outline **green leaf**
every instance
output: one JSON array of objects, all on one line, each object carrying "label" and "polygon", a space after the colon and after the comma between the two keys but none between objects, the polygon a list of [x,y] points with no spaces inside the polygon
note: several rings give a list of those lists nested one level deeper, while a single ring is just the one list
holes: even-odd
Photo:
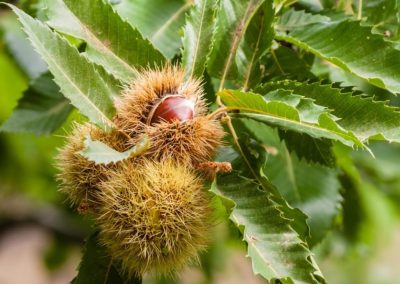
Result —
[{"label": "green leaf", "polygon": [[110,73],[124,82],[130,82],[136,75],[136,67],[153,67],[162,64],[164,59],[161,53],[152,46],[150,42],[142,37],[140,33],[126,22],[115,12],[110,4],[104,2],[104,0],[89,0],[85,1],[75,0],[57,0],[46,0],[48,9],[47,14],[49,19],[47,23],[54,28],[59,31],[86,41],[87,45],[86,52],[86,56],[91,60],[101,65]]},{"label": "green leaf", "polygon": [[[305,7],[312,11],[319,12],[323,9],[326,4],[324,3],[330,1],[322,0],[299,0],[298,2],[300,5]],[[325,8],[327,8],[326,6]]]},{"label": "green leaf", "polygon": [[274,50],[265,57],[263,63],[266,68],[265,73],[266,75],[263,79],[263,81],[269,81],[272,79],[280,78],[284,79],[291,78],[296,79],[300,81],[307,80],[315,77],[310,71],[312,63],[313,55],[309,59],[310,55],[302,56],[296,52],[292,49],[284,46],[280,46],[280,47]]},{"label": "green leaf", "polygon": [[281,130],[279,133],[281,139],[285,140],[286,146],[290,152],[295,152],[297,156],[301,159],[305,159],[310,162],[320,164],[329,167],[335,167],[336,165],[335,157],[332,151],[333,141],[326,139],[316,139],[304,134],[292,131]]},{"label": "green leaf", "polygon": [[321,15],[315,15],[301,11],[290,10],[286,12],[285,12],[279,19],[276,25],[276,29],[280,31],[285,31],[293,28],[300,27],[304,28],[306,26],[310,24],[329,22],[332,20],[329,17]]},{"label": "green leaf", "polygon": [[271,45],[274,33],[272,26],[273,17],[274,13],[271,0],[257,0],[243,1],[221,0],[220,7],[217,17],[217,25],[214,37],[214,45],[207,64],[210,75],[221,78],[221,85],[227,80],[233,80],[240,83],[245,89],[251,86],[261,78],[261,72],[260,59]]},{"label": "green leaf", "polygon": [[[325,81],[335,82],[336,87],[347,88],[347,91],[357,93],[357,91],[361,92],[372,97],[374,97],[378,100],[396,99],[396,97],[390,92],[384,89],[378,87],[369,83],[363,79],[352,74],[332,64],[327,64],[326,61],[319,58],[315,58],[312,68],[312,72],[317,76]],[[283,78],[286,79],[295,79],[293,78]],[[313,80],[314,83],[319,80]]]},{"label": "green leaf", "polygon": [[400,144],[389,144],[379,141],[380,142],[375,142],[370,145],[375,157],[376,158],[369,157],[360,152],[356,152],[352,153],[352,158],[354,162],[359,170],[362,177],[367,177],[367,180],[372,183],[397,205],[397,209],[400,209],[399,205],[400,203],[400,169],[398,166],[398,162],[400,158]]},{"label": "green leaf", "polygon": [[[360,22],[349,20],[340,21],[326,21],[300,26],[285,27],[285,31],[276,35],[276,39],[287,41],[319,56],[335,64],[341,68],[367,81],[372,84],[390,91],[394,93],[400,93],[400,50],[396,50],[387,42],[380,35],[372,34],[370,27],[360,26]],[[314,16],[309,16],[310,19],[315,19]],[[280,23],[284,27],[287,23]],[[301,13],[292,11],[289,13]]]},{"label": "green leaf", "polygon": [[108,89],[110,94],[111,94],[113,100],[120,96],[126,84],[125,84],[116,78],[106,70],[103,66],[93,63],[93,65],[100,77],[104,82]]},{"label": "green leaf", "polygon": [[142,139],[134,146],[128,150],[124,152],[119,152],[99,141],[93,141],[89,135],[85,141],[85,148],[79,153],[83,156],[89,160],[94,162],[97,164],[105,164],[116,163],[120,161],[140,155],[150,148],[150,142],[147,136]]},{"label": "green leaf", "polygon": [[[16,101],[20,98],[22,93],[27,87],[27,81],[26,77],[16,65],[15,63],[9,55],[3,52],[0,52],[0,104],[1,108],[0,115],[0,123],[2,123],[12,114],[12,110],[16,107]],[[6,152],[7,152],[7,147],[0,147]],[[5,152],[0,151],[1,154]]]},{"label": "green leaf", "polygon": [[140,284],[143,282],[139,279],[131,279],[127,281],[120,275],[114,266],[111,258],[106,251],[104,247],[99,244],[97,238],[97,233],[93,233],[87,240],[82,260],[79,266],[79,271],[77,276],[72,280],[71,284],[91,284],[95,283],[110,284]]},{"label": "green leaf", "polygon": [[248,117],[271,125],[298,132],[303,133],[315,138],[325,138],[338,141],[348,146],[356,146],[365,148],[361,141],[351,132],[344,129],[337,124],[332,116],[323,108],[312,103],[308,100],[300,99],[299,96],[292,96],[290,92],[283,90],[278,90],[271,95],[269,101],[259,94],[230,90],[225,90],[218,93],[228,110],[240,110],[240,114],[231,114],[235,117]]},{"label": "green leaf", "polygon": [[274,12],[271,0],[266,0],[258,10],[249,24],[244,35],[244,37],[241,41],[236,56],[236,63],[239,73],[239,80],[243,89],[246,89],[260,82],[262,75],[262,69],[260,59],[267,51],[270,46],[271,46],[274,35],[273,23],[274,17]]},{"label": "green leaf", "polygon": [[48,65],[50,72],[54,75],[55,81],[59,86],[64,96],[68,98],[75,107],[77,108],[93,122],[102,128],[107,129],[113,125],[111,118],[113,117],[115,110],[112,99],[113,94],[99,75],[94,65],[90,63],[72,46],[65,39],[53,32],[46,26],[40,22],[32,18],[21,10],[11,5],[10,6],[18,16],[21,23],[32,44]]},{"label": "green leaf", "polygon": [[288,203],[293,207],[298,208],[308,216],[307,222],[311,231],[311,238],[307,243],[312,246],[321,241],[332,226],[333,221],[339,211],[341,198],[339,191],[341,187],[337,177],[338,173],[336,168],[329,168],[314,163],[310,163],[303,159],[301,160],[297,157],[295,153],[289,153],[288,149],[285,142],[280,140],[277,131],[259,122],[247,119],[241,120],[247,129],[247,133],[265,147],[274,148],[274,153],[269,155],[262,167],[263,171],[269,179],[277,188]]},{"label": "green leaf", "polygon": [[71,111],[72,107],[67,99],[59,92],[59,88],[54,82],[52,77],[49,73],[45,73],[31,82],[27,91],[25,91],[23,96],[19,101],[17,106],[14,110],[11,117],[0,127],[0,131],[15,132],[24,132],[33,133],[39,135],[47,134],[51,133],[60,127],[66,119]]},{"label": "green leaf", "polygon": [[5,30],[4,40],[7,45],[8,49],[13,56],[15,60],[25,73],[32,79],[39,77],[42,74],[47,71],[47,67],[44,61],[40,57],[38,53],[33,50],[29,42],[26,37],[25,33],[22,31],[21,26],[14,14],[10,14],[8,15],[2,15],[0,22],[0,26]]},{"label": "green leaf", "polygon": [[167,59],[172,59],[178,52],[181,45],[181,35],[185,20],[185,14],[190,8],[192,4],[192,1],[177,0],[150,0],[123,0],[115,6],[119,14],[129,22],[133,26],[138,28],[140,32],[152,42],[154,46],[160,50]]},{"label": "green leaf", "polygon": [[[233,155],[225,150],[221,152],[218,158],[221,161],[230,162],[234,170],[241,173],[240,175],[253,180],[264,191],[270,193],[270,197],[280,208],[285,218],[291,221],[290,224],[293,229],[298,233],[298,237],[305,242],[310,236],[309,228],[306,222],[307,216],[300,210],[289,205],[274,185],[267,178],[263,170],[266,161],[269,157],[269,153],[266,148],[271,149],[272,147],[268,148],[268,145],[262,145],[249,136],[249,132],[247,128],[244,127],[241,120],[233,120],[232,124],[238,137],[238,145],[235,145],[237,150],[238,155]],[[237,148],[239,144],[241,149]]]},{"label": "green leaf", "polygon": [[345,180],[344,187],[346,191],[344,195],[347,199],[344,200],[344,218],[343,220],[345,232],[348,233],[351,240],[359,240],[359,243],[370,245],[378,240],[384,243],[388,241],[385,237],[392,235],[394,226],[397,222],[397,215],[394,210],[393,206],[380,190],[373,185],[370,180],[359,171],[354,163],[349,148],[345,149],[339,144],[335,146],[335,153],[338,158],[338,164],[343,172],[343,176]]},{"label": "green leaf", "polygon": [[370,97],[363,97],[360,95],[354,95],[349,92],[343,92],[340,88],[335,88],[331,85],[324,85],[320,83],[303,83],[287,80],[272,82],[258,87],[254,90],[261,93],[266,93],[276,90],[287,90],[299,95],[313,99],[316,104],[325,106],[332,110],[332,114],[340,118],[337,123],[344,128],[354,133],[361,141],[376,140],[386,140],[392,142],[400,142],[400,113],[398,108],[391,107],[380,101],[375,101]]},{"label": "green leaf", "polygon": [[258,185],[251,180],[243,177],[237,176],[237,172],[231,174],[221,176],[213,183],[211,191],[224,200],[230,205],[231,211],[230,219],[237,225],[243,234],[244,239],[248,245],[248,256],[252,259],[253,273],[261,275],[269,281],[279,280],[283,283],[323,283],[318,267],[313,265],[311,253],[303,242],[298,238],[297,234],[290,226],[290,221],[282,217],[282,212],[277,204],[272,201],[269,194],[260,190]]},{"label": "green leaf", "polygon": [[205,68],[205,64],[209,53],[211,49],[212,42],[211,41],[215,23],[214,24],[214,19],[217,1],[211,0],[196,0],[189,16],[187,17],[184,32],[183,43],[182,64],[185,69],[186,76],[190,78],[197,77],[197,78],[202,76]]},{"label": "green leaf", "polygon": [[399,40],[399,21],[398,17],[400,10],[400,0],[376,0],[374,1],[365,1],[362,7],[362,16],[367,23],[374,26],[374,32],[378,32],[384,34],[386,31],[386,37],[391,40]]}]

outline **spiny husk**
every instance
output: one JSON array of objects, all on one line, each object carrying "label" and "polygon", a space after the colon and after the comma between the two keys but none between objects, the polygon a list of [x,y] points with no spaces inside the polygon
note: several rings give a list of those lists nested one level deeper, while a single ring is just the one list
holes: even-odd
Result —
[{"label": "spiny husk", "polygon": [[[214,120],[209,119],[205,116],[206,110],[205,103],[203,97],[203,92],[200,81],[192,79],[185,81],[183,70],[176,66],[167,65],[163,70],[149,70],[144,72],[139,76],[135,80],[125,91],[122,97],[116,101],[117,111],[116,124],[132,136],[131,145],[135,145],[139,134],[145,133],[149,136],[152,147],[145,155],[152,159],[156,159],[171,158],[181,162],[187,162],[193,165],[209,160],[213,157],[222,140],[224,133],[218,122]],[[195,101],[195,115],[193,119],[183,122],[168,122],[162,121],[149,126],[146,122],[152,109],[164,96],[178,94]]]},{"label": "spiny husk", "polygon": [[115,124],[133,137],[142,132],[146,125],[147,119],[152,107],[156,105],[164,96],[178,94],[195,101],[195,113],[199,115],[204,115],[206,111],[202,95],[201,82],[198,80],[184,80],[184,71],[177,66],[173,65],[166,65],[163,69],[145,70],[137,76],[133,82],[126,88],[121,97],[116,100],[117,115],[115,120]]},{"label": "spiny husk", "polygon": [[105,143],[116,150],[124,151],[127,144],[127,139],[121,133],[117,132],[105,133],[100,129],[88,123],[86,124],[75,124],[72,132],[67,138],[65,146],[59,150],[56,160],[56,166],[59,170],[57,178],[60,183],[60,191],[66,193],[73,206],[83,209],[87,207],[94,208],[93,204],[97,203],[94,194],[100,181],[107,179],[108,172],[110,168],[115,167],[115,165],[98,165],[82,156],[79,152],[84,149],[84,141],[89,136],[94,140],[98,140]]},{"label": "spiny husk", "polygon": [[144,132],[149,136],[151,148],[146,152],[146,156],[156,159],[173,159],[177,161],[185,162],[189,165],[196,165],[205,161],[212,159],[217,149],[221,144],[224,133],[219,123],[203,116],[199,116],[184,122],[171,122],[173,123],[163,122],[159,123],[153,126],[148,126]]},{"label": "spiny husk", "polygon": [[[58,177],[61,182],[61,191],[67,193],[71,202],[81,208],[86,206],[93,212],[100,229],[100,238],[116,262],[120,262],[128,275],[146,273],[171,274],[192,260],[196,260],[200,251],[205,248],[209,234],[211,212],[209,196],[202,188],[203,181],[196,169],[212,158],[221,142],[224,133],[218,122],[205,117],[206,109],[200,81],[196,80],[185,81],[183,71],[176,66],[168,65],[161,70],[148,70],[141,73],[116,102],[117,114],[113,121],[119,131],[114,131],[108,134],[89,124],[77,126],[69,136],[65,147],[60,150],[56,164],[61,171]],[[150,149],[140,156],[108,165],[97,165],[83,157],[79,152],[84,149],[84,140],[89,134],[93,140],[98,140],[121,152],[135,145],[145,133],[150,139]],[[195,101],[195,113],[194,118],[183,122],[169,122],[163,121],[148,125],[148,117],[152,109],[167,95],[180,95]]]},{"label": "spiny husk", "polygon": [[210,227],[209,223],[210,215],[210,201],[207,193],[203,190],[202,181],[192,170],[185,166],[171,161],[153,161],[146,159],[142,159],[134,163],[124,162],[114,171],[108,173],[109,179],[101,183],[97,198],[103,204],[97,218],[100,229],[100,239],[109,249],[111,256],[121,262],[123,267],[128,274],[142,275],[143,273],[170,274],[181,268],[191,260],[197,261],[199,251],[205,248]]}]

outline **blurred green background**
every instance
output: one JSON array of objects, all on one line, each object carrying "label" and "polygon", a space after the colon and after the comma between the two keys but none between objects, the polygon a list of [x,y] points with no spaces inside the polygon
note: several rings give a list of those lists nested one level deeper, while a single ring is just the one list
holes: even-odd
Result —
[{"label": "blurred green background", "polygon": [[[41,137],[28,134],[17,134],[0,132],[0,284],[39,283],[68,283],[75,276],[81,255],[81,248],[85,238],[93,229],[90,219],[78,215],[71,210],[58,190],[55,178],[54,158],[57,150],[63,143],[63,137],[70,127],[71,121],[83,119],[74,111],[62,128],[52,135]],[[329,283],[344,284],[348,283],[383,284],[400,283],[400,163],[400,145],[376,143],[370,146],[376,155],[376,160],[364,152],[353,152],[339,147],[335,149],[343,172],[341,178],[345,199],[332,231],[325,240],[314,249],[318,262]],[[238,232],[230,225],[223,210],[216,204],[219,219],[214,229],[214,244],[202,258],[202,268],[191,267],[184,271],[179,279],[146,279],[144,283],[247,283],[265,283],[261,278],[253,275],[250,262],[245,256],[245,245],[239,241]],[[10,115],[18,100],[34,78],[46,71],[46,67],[30,47],[13,14],[4,6],[0,6],[0,123],[4,122]],[[328,70],[320,61],[314,60],[312,71],[315,75],[356,86],[368,94],[388,98],[386,94],[332,67]],[[41,19],[40,1],[24,1],[15,3],[31,14]],[[397,101],[393,99],[392,104],[397,105]]]}]

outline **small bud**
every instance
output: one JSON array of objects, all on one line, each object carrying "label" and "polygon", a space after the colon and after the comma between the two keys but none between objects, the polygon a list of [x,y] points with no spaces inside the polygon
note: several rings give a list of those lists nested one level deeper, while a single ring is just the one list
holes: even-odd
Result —
[{"label": "small bud", "polygon": [[183,122],[192,119],[194,116],[194,108],[195,106],[193,101],[184,97],[178,96],[172,95],[174,96],[168,96],[163,99],[159,104],[155,106],[150,116],[150,124],[156,123],[162,120],[169,122],[178,121]]}]

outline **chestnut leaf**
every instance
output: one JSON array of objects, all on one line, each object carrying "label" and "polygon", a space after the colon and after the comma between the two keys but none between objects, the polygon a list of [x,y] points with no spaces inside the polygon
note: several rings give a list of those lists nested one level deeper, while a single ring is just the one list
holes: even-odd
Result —
[{"label": "chestnut leaf", "polygon": [[274,12],[272,5],[273,1],[265,0],[221,0],[219,10],[217,14],[217,23],[213,38],[213,49],[209,56],[207,63],[207,69],[210,75],[221,80],[222,85],[226,80],[230,80],[241,85],[246,89],[258,83],[262,76],[262,71],[260,59],[267,51],[271,45],[274,34],[273,26]]},{"label": "chestnut leaf", "polygon": [[192,5],[192,1],[176,0],[119,0],[114,6],[119,15],[140,31],[142,35],[148,39],[166,58],[170,60],[178,53],[182,43],[181,39],[182,31],[185,21],[185,13],[187,13]]},{"label": "chestnut leaf", "polygon": [[189,78],[198,77],[202,76],[204,71],[206,62],[212,46],[212,37],[215,26],[215,14],[217,1],[211,0],[196,0],[189,16],[187,16],[185,25],[183,41],[182,64],[185,68],[186,76]]},{"label": "chestnut leaf", "polygon": [[285,218],[278,204],[274,202],[272,193],[267,192],[260,189],[258,184],[254,180],[243,177],[235,173],[219,176],[213,184],[211,191],[223,200],[230,213],[230,218],[240,230],[243,235],[243,239],[248,243],[248,255],[252,261],[253,273],[261,275],[273,283],[275,279],[282,283],[324,283],[319,269],[314,263],[312,259],[312,255],[307,246],[298,236],[291,226],[291,221]]},{"label": "chestnut leaf", "polygon": [[27,14],[13,5],[9,5],[17,15],[19,20],[23,26],[24,30],[33,46],[47,64],[49,69],[61,91],[82,114],[88,117],[91,122],[106,130],[112,129],[113,125],[111,119],[116,111],[112,99],[114,95],[98,71],[98,66],[91,63],[83,56],[66,39],[54,32],[47,26]]},{"label": "chestnut leaf", "polygon": [[362,142],[366,142],[370,140],[386,140],[390,142],[400,142],[400,113],[398,107],[389,106],[386,102],[380,101],[376,101],[371,97],[367,97],[360,95],[355,95],[351,92],[347,92],[335,87],[330,84],[312,83],[304,83],[288,80],[282,80],[284,81],[272,82],[256,87],[255,91],[262,94],[266,94],[272,91],[281,90],[289,91],[307,98],[313,99],[315,103],[330,108],[332,114],[340,118],[337,122],[340,126],[354,133]]},{"label": "chestnut leaf", "polygon": [[70,113],[73,109],[69,102],[59,91],[59,87],[54,83],[53,78],[50,73],[46,73],[31,81],[28,89],[24,92],[23,96],[19,101],[10,118],[3,123],[0,128],[1,131],[12,132],[25,132],[39,135],[50,134],[61,126],[67,118]]},{"label": "chestnut leaf", "polygon": [[94,162],[97,164],[105,164],[116,163],[139,155],[143,153],[150,148],[150,142],[147,136],[145,136],[134,146],[128,150],[124,152],[119,152],[102,142],[92,140],[90,136],[88,136],[85,141],[85,148],[79,153],[83,156],[89,160]]},{"label": "chestnut leaf", "polygon": [[[371,27],[361,25],[360,22],[345,18],[337,20],[318,15],[314,16],[306,13],[290,10],[283,15],[278,23],[277,28],[281,31],[276,35],[276,39],[288,42],[314,54],[336,65],[342,69],[365,80],[369,83],[381,88],[385,89],[395,94],[400,92],[400,50],[394,49],[390,43],[384,40],[383,36],[375,34],[371,32]],[[293,24],[293,18],[298,19],[300,13],[302,26],[297,22]]]},{"label": "chestnut leaf", "polygon": [[351,147],[359,147],[368,149],[352,132],[345,129],[338,125],[336,121],[338,117],[333,116],[326,108],[315,104],[312,100],[303,98],[302,96],[292,94],[292,92],[285,90],[277,90],[268,94],[263,97],[262,95],[250,92],[244,92],[236,90],[223,90],[218,94],[228,110],[240,111],[240,113],[232,114],[233,117],[247,117],[274,126],[284,129],[306,134],[314,138],[324,138],[340,142]]},{"label": "chestnut leaf", "polygon": [[98,240],[98,233],[92,233],[86,241],[82,259],[78,269],[78,274],[71,282],[71,284],[91,284],[95,283],[112,284],[141,284],[142,280],[135,277],[127,278],[120,271],[109,255],[106,248],[101,245]]},{"label": "chestnut leaf", "polygon": [[111,74],[123,82],[128,83],[136,76],[136,68],[141,67],[152,67],[160,65],[164,62],[164,57],[158,50],[154,48],[150,42],[142,36],[138,30],[133,27],[116,13],[111,5],[103,0],[88,0],[84,1],[68,0],[46,0],[47,10],[48,24],[58,31],[72,36],[82,40],[87,43],[85,54],[92,61],[102,66]]}]

